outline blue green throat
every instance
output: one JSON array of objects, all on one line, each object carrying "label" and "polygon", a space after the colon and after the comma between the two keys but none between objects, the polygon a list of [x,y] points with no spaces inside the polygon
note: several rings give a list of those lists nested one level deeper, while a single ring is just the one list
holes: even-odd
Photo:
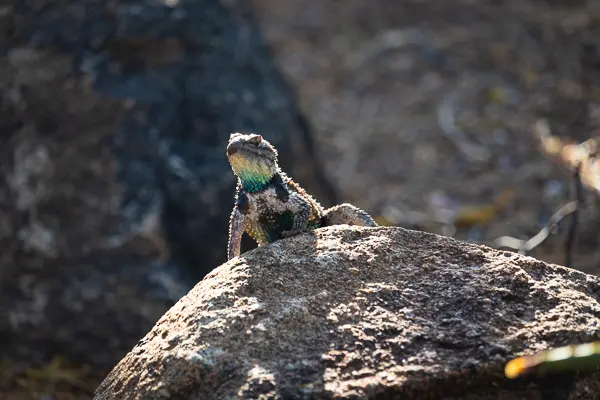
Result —
[{"label": "blue green throat", "polygon": [[265,190],[270,184],[274,176],[268,176],[263,174],[259,174],[249,171],[245,173],[240,173],[239,176],[242,186],[243,190],[249,193],[259,192]]}]

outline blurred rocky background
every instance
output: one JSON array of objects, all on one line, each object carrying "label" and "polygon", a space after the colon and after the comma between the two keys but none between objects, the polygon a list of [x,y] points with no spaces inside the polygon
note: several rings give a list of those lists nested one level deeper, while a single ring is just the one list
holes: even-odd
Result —
[{"label": "blurred rocky background", "polygon": [[[225,259],[227,222],[232,205],[235,181],[223,151],[230,131],[258,131],[278,147],[283,167],[325,205],[347,200],[371,212],[381,224],[419,229],[486,244],[505,234],[522,240],[534,236],[560,207],[574,198],[574,175],[548,160],[536,147],[531,125],[545,117],[556,134],[579,143],[597,134],[600,115],[600,4],[593,0],[438,1],[434,0],[368,1],[303,0],[242,2],[205,0],[85,0],[75,1],[13,0],[0,3],[0,128],[0,316],[0,399],[87,398],[111,367],[139,340],[165,311],[207,273]],[[570,266],[589,273],[600,273],[600,251],[593,199],[586,193],[586,211],[581,213]],[[564,264],[570,220],[566,217],[548,239],[527,254],[549,262]]]},{"label": "blurred rocky background", "polygon": [[[278,61],[298,93],[302,108],[310,119],[324,165],[342,199],[351,201],[377,215],[379,223],[411,227],[487,244],[504,235],[520,239],[532,238],[558,209],[575,197],[573,173],[550,162],[538,149],[531,127],[540,118],[547,119],[554,134],[577,143],[598,135],[600,115],[600,4],[596,1],[527,0],[491,1],[456,0],[448,1],[422,0],[364,2],[360,1],[258,1],[254,2],[258,18]],[[585,192],[586,210],[582,212],[571,266],[592,273],[600,273],[600,253],[593,198]],[[545,242],[527,254],[562,265],[569,222],[565,219]]]}]

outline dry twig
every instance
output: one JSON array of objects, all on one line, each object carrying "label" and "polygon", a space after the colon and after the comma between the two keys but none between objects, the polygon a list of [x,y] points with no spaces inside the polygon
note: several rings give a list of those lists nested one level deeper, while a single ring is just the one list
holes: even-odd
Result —
[{"label": "dry twig", "polygon": [[533,237],[527,240],[523,240],[508,236],[503,236],[498,238],[493,241],[493,246],[498,247],[511,248],[519,251],[519,254],[525,254],[533,249],[543,242],[552,232],[555,226],[563,219],[577,210],[578,201],[572,201],[562,207],[549,219],[541,230]]}]

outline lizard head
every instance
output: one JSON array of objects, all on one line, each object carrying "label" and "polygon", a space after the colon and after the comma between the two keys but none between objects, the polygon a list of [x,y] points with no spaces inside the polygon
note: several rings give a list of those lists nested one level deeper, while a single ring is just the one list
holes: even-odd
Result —
[{"label": "lizard head", "polygon": [[266,140],[259,135],[255,134],[250,134],[232,133],[227,146],[227,155],[231,166],[234,172],[245,185],[258,186],[268,183],[271,179],[279,170],[277,159],[277,150]]}]

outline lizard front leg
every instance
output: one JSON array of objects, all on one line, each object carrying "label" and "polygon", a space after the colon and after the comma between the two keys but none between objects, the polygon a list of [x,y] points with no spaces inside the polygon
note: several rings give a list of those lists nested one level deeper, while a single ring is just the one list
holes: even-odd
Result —
[{"label": "lizard front leg", "polygon": [[294,213],[294,217],[292,226],[292,230],[283,231],[281,235],[284,238],[294,236],[309,230],[309,222],[311,215],[312,208],[310,204],[303,202],[299,204],[299,208]]},{"label": "lizard front leg", "polygon": [[235,207],[231,215],[229,227],[228,254],[228,260],[229,260],[240,255],[241,242],[244,231],[245,232],[247,223],[246,216],[239,211],[237,206]]}]

